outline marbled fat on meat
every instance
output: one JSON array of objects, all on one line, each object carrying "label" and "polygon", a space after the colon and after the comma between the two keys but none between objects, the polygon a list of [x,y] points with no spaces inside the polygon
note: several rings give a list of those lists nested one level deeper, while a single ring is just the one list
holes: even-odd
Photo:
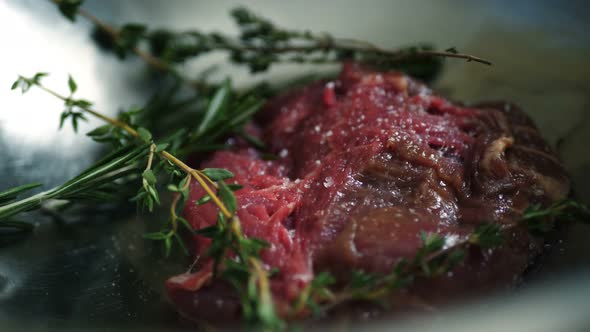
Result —
[{"label": "marbled fat on meat", "polygon": [[[515,106],[506,103],[484,104],[468,107],[455,103],[436,95],[424,85],[398,72],[376,72],[348,63],[336,80],[317,82],[274,98],[266,105],[252,131],[267,143],[278,160],[264,160],[256,150],[243,144],[230,151],[217,152],[201,166],[227,168],[237,176],[231,180],[245,187],[235,192],[239,206],[238,214],[245,235],[268,241],[270,247],[261,253],[266,269],[277,268],[280,272],[272,278],[272,291],[279,310],[285,310],[317,272],[328,271],[345,279],[354,268],[372,272],[388,272],[400,259],[413,257],[421,245],[420,231],[433,232],[444,236],[447,246],[465,238],[481,223],[513,224],[529,204],[547,204],[565,197],[569,190],[569,181],[562,166],[529,118]],[[444,276],[427,280],[419,280],[408,290],[391,298],[396,307],[410,310],[438,305],[456,297],[512,285],[540,249],[540,242],[521,228],[514,228],[501,248],[485,251],[470,249],[465,263]],[[204,319],[238,317],[240,313],[235,295],[228,286],[210,281],[211,263],[203,260],[198,272],[173,277],[167,283],[169,296],[183,314]],[[218,209],[212,204],[194,205],[206,193],[194,182],[185,211],[186,218],[195,229],[214,225]],[[197,235],[193,243],[196,256],[205,252],[211,242]]]}]

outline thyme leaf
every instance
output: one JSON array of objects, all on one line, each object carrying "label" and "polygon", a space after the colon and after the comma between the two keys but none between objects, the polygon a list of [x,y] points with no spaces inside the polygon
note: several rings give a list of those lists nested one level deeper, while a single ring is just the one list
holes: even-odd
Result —
[{"label": "thyme leaf", "polygon": [[500,246],[504,243],[504,239],[501,226],[497,224],[490,223],[478,226],[475,230],[470,236],[468,241],[472,244],[474,244],[482,248],[492,248]]},{"label": "thyme leaf", "polygon": [[77,12],[79,8],[83,2],[82,0],[53,0],[56,5],[57,5],[60,12],[68,19],[73,22],[75,21]]},{"label": "thyme leaf", "polygon": [[225,180],[234,177],[234,174],[229,171],[225,169],[215,168],[206,168],[202,170],[203,173],[212,180],[214,181]]}]

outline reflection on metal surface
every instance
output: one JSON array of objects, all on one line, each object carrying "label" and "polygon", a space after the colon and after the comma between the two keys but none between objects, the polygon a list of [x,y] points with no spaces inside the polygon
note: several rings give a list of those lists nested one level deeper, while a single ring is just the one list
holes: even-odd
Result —
[{"label": "reflection on metal surface", "polygon": [[37,72],[47,72],[51,75],[44,79],[45,83],[66,95],[68,72],[74,76],[79,86],[77,95],[93,101],[101,111],[110,114],[116,113],[118,108],[140,103],[142,95],[129,80],[134,80],[140,68],[137,64],[126,65],[109,56],[98,51],[91,41],[88,34],[89,26],[82,21],[74,25],[63,19],[49,1],[0,1],[0,21],[3,27],[0,31],[0,39],[5,47],[0,64],[0,149],[0,157],[11,162],[0,164],[0,172],[13,176],[0,178],[0,188],[12,186],[25,181],[38,181],[50,186],[61,182],[92,162],[92,152],[96,150],[96,145],[82,134],[99,124],[99,120],[90,118],[88,122],[80,125],[80,133],[76,135],[69,125],[58,131],[59,115],[64,106],[59,100],[37,89],[32,89],[24,96],[9,88],[19,75],[30,76]]},{"label": "reflection on metal surface", "polygon": [[[67,127],[60,135],[56,135],[58,115],[63,103],[51,96],[37,90],[32,90],[29,95],[25,98],[7,88],[19,75],[29,76],[38,71],[53,73],[46,80],[48,85],[66,89],[67,73],[80,73],[75,77],[80,81],[81,93],[92,99],[104,99],[103,90],[98,88],[101,82],[88,69],[95,68],[97,55],[95,49],[88,44],[88,40],[77,28],[58,18],[51,20],[39,20],[37,10],[29,11],[13,2],[0,2],[0,19],[5,28],[1,35],[4,45],[10,45],[10,49],[0,63],[0,71],[2,75],[0,79],[0,97],[2,101],[2,111],[0,115],[3,135],[22,144],[24,149],[34,147],[47,149],[51,145],[61,146],[66,153],[74,153],[78,149],[88,149],[88,143],[75,143],[75,133]],[[51,4],[42,2],[37,4],[45,10],[52,10]],[[64,54],[66,49],[71,50],[76,49],[75,53]],[[92,124],[82,126],[82,131],[88,129]],[[48,23],[53,23],[53,28],[48,30]]]},{"label": "reflection on metal surface", "polygon": [[[556,284],[555,280],[538,284],[531,288],[524,289],[518,295],[510,294],[503,294],[490,299],[486,302],[472,303],[467,306],[452,309],[440,313],[433,318],[421,317],[402,322],[395,327],[397,332],[462,332],[485,331],[510,332],[544,332],[567,331],[581,332],[590,330],[590,321],[587,315],[588,298],[590,297],[590,287],[586,287],[587,281],[590,277],[590,271],[569,277]],[[391,323],[379,322],[373,325],[375,331],[391,331]]]},{"label": "reflection on metal surface", "polygon": [[11,273],[10,267],[4,264],[0,264],[0,300],[6,299],[13,295],[14,291],[18,286],[18,274]]}]

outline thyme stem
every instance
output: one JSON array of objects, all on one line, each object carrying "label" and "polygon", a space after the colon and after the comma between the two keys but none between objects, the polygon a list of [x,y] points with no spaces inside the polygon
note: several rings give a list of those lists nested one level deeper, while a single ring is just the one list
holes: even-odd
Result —
[{"label": "thyme stem", "polygon": [[147,164],[145,170],[150,170],[152,165],[154,153],[156,148],[155,144],[152,143],[150,146],[150,150],[149,152]]},{"label": "thyme stem", "polygon": [[[88,107],[79,107],[86,112],[112,125],[120,128],[124,130],[134,137],[139,137],[138,132],[127,124],[118,120],[107,116],[95,111]],[[64,96],[52,90],[47,88],[38,82],[36,85],[41,89],[46,92],[64,101],[70,100],[70,98]],[[20,75],[18,76],[24,79],[26,78]]]},{"label": "thyme stem", "polygon": [[[177,232],[177,217],[176,211],[178,203],[180,200],[181,194],[176,194],[173,199],[172,203],[170,207],[170,211],[172,228],[170,231],[171,235]],[[190,181],[187,181],[187,185],[186,186],[190,185]],[[185,189],[187,188],[182,188]]]},{"label": "thyme stem", "polygon": [[[298,46],[276,47],[260,46],[238,45],[220,44],[216,45],[216,49],[231,51],[253,51],[275,53],[304,52],[310,52],[320,50],[326,51],[338,49],[342,50],[358,52],[372,52],[379,55],[386,56],[390,56],[392,61],[402,60],[411,57],[426,57],[431,56],[463,59],[469,62],[471,61],[481,63],[487,65],[492,65],[491,61],[482,58],[467,54],[450,52],[434,51],[423,51],[409,52],[402,50],[387,49],[381,48],[371,44],[363,45],[358,44],[344,45],[334,42],[330,42],[323,45],[320,43],[307,46]],[[344,39],[336,39],[336,41],[340,41]]]},{"label": "thyme stem", "polygon": [[[403,52],[400,52],[397,57],[392,58],[392,60],[396,60],[406,58],[412,56],[435,56],[451,58],[455,58],[467,60],[467,62],[473,61],[487,65],[492,65],[491,61],[478,57],[467,54],[459,53],[446,52],[436,51],[419,51],[421,52],[403,54]],[[376,52],[383,54],[389,54],[389,50],[381,50],[381,49]]]},{"label": "thyme stem", "polygon": [[192,175],[220,209],[226,218],[231,218],[232,214],[225,206],[205,181],[198,170],[193,169],[167,151],[162,151],[161,154],[167,159],[179,167],[188,174]]}]

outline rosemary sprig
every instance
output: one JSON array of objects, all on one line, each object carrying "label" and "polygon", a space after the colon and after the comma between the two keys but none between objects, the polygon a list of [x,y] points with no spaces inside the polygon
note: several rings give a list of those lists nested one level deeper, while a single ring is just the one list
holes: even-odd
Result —
[{"label": "rosemary sprig", "polygon": [[4,223],[16,215],[22,212],[34,210],[39,208],[47,201],[52,199],[73,200],[73,199],[84,200],[99,198],[102,200],[113,197],[109,190],[112,184],[118,180],[135,172],[134,163],[145,155],[145,146],[131,147],[117,149],[102,159],[74,178],[59,186],[18,201],[10,201],[16,198],[16,195],[40,186],[40,184],[30,184],[10,189],[1,193],[0,196],[5,198],[0,203],[0,224]]},{"label": "rosemary sprig", "polygon": [[18,195],[25,192],[43,185],[40,183],[29,183],[31,184],[27,184],[8,189],[8,190],[1,192],[0,193],[0,204],[4,204],[11,201],[17,199]]},{"label": "rosemary sprig", "polygon": [[[31,183],[11,188],[0,193],[0,213],[2,213],[2,205],[3,205],[15,200],[21,194],[31,190],[38,187],[43,185],[39,183]],[[13,215],[7,215],[6,217],[0,220],[0,228],[6,228],[15,229],[19,230],[26,231],[32,230],[34,226],[29,223],[8,219]]]}]

